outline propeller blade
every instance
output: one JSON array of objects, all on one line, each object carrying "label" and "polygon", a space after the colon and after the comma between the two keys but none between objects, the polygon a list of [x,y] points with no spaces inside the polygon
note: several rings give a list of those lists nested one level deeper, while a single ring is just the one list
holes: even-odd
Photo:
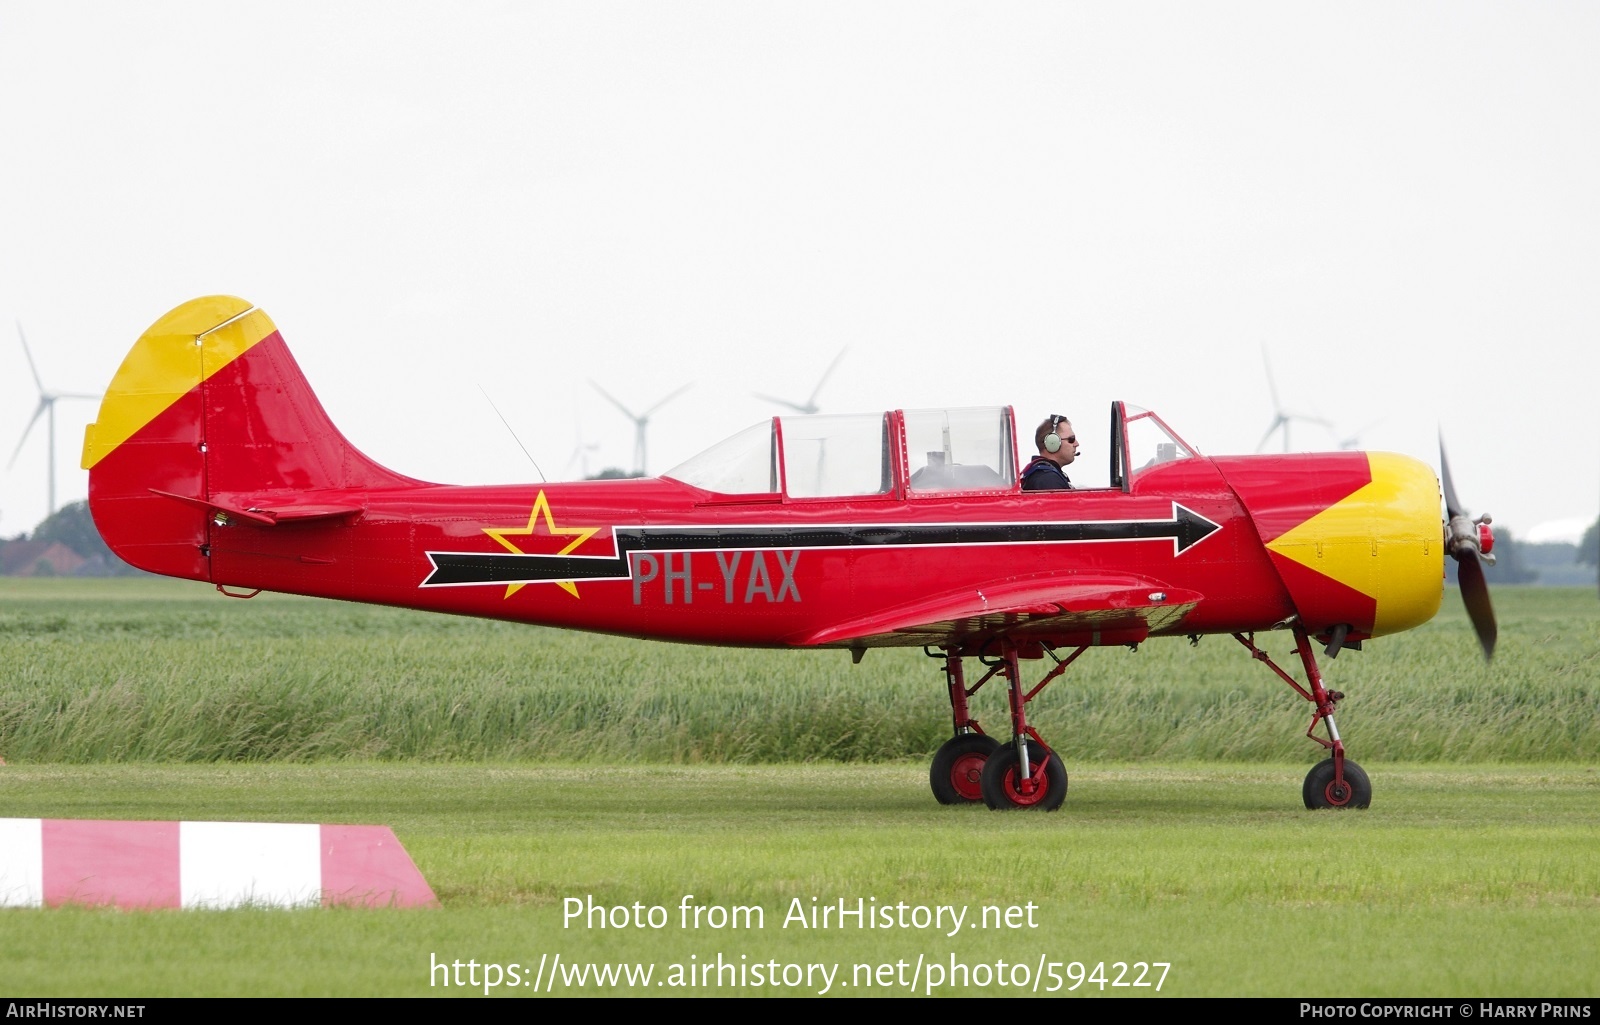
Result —
[{"label": "propeller blade", "polygon": [[42,398],[33,416],[27,424],[16,448],[12,454],[11,458],[7,465],[8,471],[13,467],[34,425],[46,411],[48,407],[48,401]]},{"label": "propeller blade", "polygon": [[1440,452],[1441,480],[1448,517],[1453,518],[1459,516],[1465,516],[1464,512],[1454,490],[1445,451],[1444,443],[1441,431],[1440,438]]},{"label": "propeller blade", "polygon": [[1482,646],[1486,660],[1491,660],[1497,638],[1497,626],[1483,569],[1479,559],[1475,553],[1468,552],[1458,559],[1458,577],[1462,598],[1475,632]]}]

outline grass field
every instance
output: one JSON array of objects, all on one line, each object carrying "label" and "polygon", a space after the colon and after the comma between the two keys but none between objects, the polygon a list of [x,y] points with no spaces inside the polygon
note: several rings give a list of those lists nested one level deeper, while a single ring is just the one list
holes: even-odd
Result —
[{"label": "grass field", "polygon": [[[506,760],[686,763],[876,762],[931,754],[948,734],[948,710],[939,663],[914,650],[875,650],[854,667],[844,652],[756,651],[682,646],[282,596],[228,601],[204,585],[166,580],[0,580],[0,758],[38,763],[390,760]],[[1347,693],[1338,721],[1359,761],[1585,761],[1600,748],[1600,603],[1589,589],[1502,589],[1497,593],[1502,637],[1495,662],[1485,666],[1453,591],[1441,616],[1421,629],[1346,653],[1324,670],[1330,686]],[[1303,737],[1311,709],[1229,637],[1206,637],[1195,649],[1179,638],[1089,652],[1030,707],[1031,720],[1069,759],[1314,761],[1322,754]],[[1003,692],[995,684],[976,695],[975,709],[996,733],[1007,722]],[[1259,639],[1280,664],[1291,665],[1292,637],[1280,632]]]},{"label": "grass field", "polygon": [[[847,966],[917,961],[1060,963],[1168,962],[1162,996],[1591,996],[1600,990],[1600,846],[1596,829],[1600,779],[1590,767],[1384,767],[1370,813],[1309,813],[1297,807],[1294,766],[1089,766],[1074,773],[1068,807],[1056,815],[996,814],[981,808],[939,808],[928,799],[921,765],[699,767],[363,766],[83,766],[4,769],[9,814],[392,823],[443,901],[441,911],[0,912],[0,992],[33,995],[480,995],[483,990],[429,985],[431,960],[533,965],[542,957],[656,965],[658,982],[672,966],[716,959]],[[781,924],[791,901],[815,898],[972,907],[1037,905],[1034,929],[812,931]],[[563,929],[563,898],[592,896],[601,905],[660,905],[672,915],[667,929]],[[699,905],[763,907],[764,929],[680,929],[677,908],[686,893]],[[833,995],[906,994],[905,988],[834,986]],[[811,994],[816,987],[701,990],[697,992]],[[1106,989],[1106,995],[1153,995],[1153,989]],[[558,985],[556,995],[605,991]],[[1006,994],[995,985],[954,990]]]},{"label": "grass field", "polygon": [[[872,652],[859,667],[838,653],[708,651],[264,596],[244,603],[172,582],[2,582],[0,596],[0,815],[382,823],[392,825],[442,900],[435,911],[0,912],[0,994],[53,995],[482,995],[483,986],[442,986],[433,961],[536,967],[543,959],[653,966],[650,986],[556,984],[554,993],[801,995],[824,989],[821,974],[790,987],[674,987],[671,967],[725,963],[838,966],[827,995],[906,995],[914,963],[966,966],[966,985],[938,985],[932,992],[1007,995],[992,965],[1050,966],[1070,996],[1157,996],[1153,987],[1112,987],[1117,963],[1168,963],[1159,996],[1595,996],[1600,984],[1600,773],[1596,772],[1600,605],[1591,591],[1497,590],[1503,647],[1485,668],[1454,601],[1433,625],[1340,657],[1329,683],[1349,692],[1340,727],[1375,783],[1368,813],[1308,813],[1299,804],[1299,778],[1321,752],[1302,736],[1309,710],[1226,637],[1090,653],[1039,702],[1041,730],[1066,749],[1072,795],[1054,816],[935,806],[926,790],[926,757],[941,740],[946,713],[936,664],[914,652]],[[1035,907],[1033,928],[812,930],[782,924],[792,900],[985,908]],[[563,899],[590,896],[601,905],[660,905],[674,916],[664,929],[563,928]],[[762,907],[763,929],[680,929],[676,908],[688,893],[698,905]],[[986,694],[985,715],[1002,723],[1000,696]],[[1105,963],[1107,983],[1075,981]]]}]

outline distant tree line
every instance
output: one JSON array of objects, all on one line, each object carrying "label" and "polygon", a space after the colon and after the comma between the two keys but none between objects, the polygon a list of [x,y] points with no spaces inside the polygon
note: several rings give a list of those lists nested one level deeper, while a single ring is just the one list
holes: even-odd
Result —
[{"label": "distant tree line", "polygon": [[[1495,564],[1484,566],[1486,579],[1493,585],[1516,584],[1541,584],[1573,586],[1595,582],[1595,573],[1583,573],[1583,567],[1600,567],[1600,519],[1590,526],[1576,546],[1569,542],[1531,543],[1518,540],[1510,529],[1497,523],[1494,527],[1495,541],[1493,552]],[[1456,581],[1456,562],[1446,559],[1446,579],[1452,583]]]},{"label": "distant tree line", "polygon": [[56,568],[42,553],[52,544],[58,544],[79,556],[82,562],[69,571],[74,575],[95,576],[114,576],[137,575],[141,573],[114,554],[104,542],[93,522],[85,499],[64,506],[39,523],[31,534],[25,533],[11,539],[0,539],[0,557],[25,549],[29,557],[21,562],[14,558],[3,558],[9,572],[33,575],[58,575],[64,571]]}]

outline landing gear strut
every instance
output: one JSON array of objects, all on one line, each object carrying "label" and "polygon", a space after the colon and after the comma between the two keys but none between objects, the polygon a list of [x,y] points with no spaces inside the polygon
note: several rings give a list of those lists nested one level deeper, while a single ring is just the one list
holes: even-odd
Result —
[{"label": "landing gear strut", "polygon": [[[1000,659],[985,663],[990,669],[971,689],[965,686],[959,649],[946,648],[942,654],[927,652],[930,656],[944,658],[955,734],[935,755],[930,771],[930,785],[938,801],[948,804],[981,800],[994,811],[1025,807],[1048,811],[1059,809],[1066,796],[1069,779],[1060,758],[1026,721],[1026,705],[1088,648],[1084,645],[1053,667],[1036,686],[1024,693],[1016,644],[1002,638]],[[1014,737],[1004,746],[982,733],[981,727],[969,714],[967,699],[996,675],[1006,680]]]},{"label": "landing gear strut", "polygon": [[[1371,800],[1371,782],[1359,765],[1348,759],[1333,716],[1337,703],[1345,697],[1341,692],[1326,690],[1314,656],[1311,639],[1303,627],[1297,624],[1293,629],[1296,642],[1295,654],[1300,656],[1310,687],[1306,688],[1273,662],[1270,657],[1253,643],[1253,635],[1233,634],[1234,638],[1250,650],[1253,657],[1262,662],[1316,708],[1306,735],[1330,751],[1332,755],[1312,768],[1303,785],[1303,802],[1308,809],[1339,808],[1368,808]],[[1317,736],[1315,730],[1320,722],[1326,722],[1327,739]]]},{"label": "landing gear strut", "polygon": [[[1028,808],[1050,811],[1060,809],[1068,789],[1068,777],[1060,757],[1027,722],[1026,705],[1089,648],[1084,644],[1061,660],[1050,647],[1030,641],[1032,659],[1046,653],[1056,663],[1033,688],[1024,690],[1017,643],[1009,638],[999,638],[1000,656],[991,660],[976,652],[989,671],[971,688],[964,683],[961,648],[954,646],[924,653],[943,660],[952,712],[953,737],[938,750],[930,768],[930,786],[937,800],[948,805],[982,800],[992,810]],[[1299,655],[1309,684],[1304,686],[1254,644],[1254,634],[1236,633],[1232,636],[1315,708],[1306,736],[1328,750],[1331,755],[1311,769],[1303,784],[1303,801],[1308,809],[1369,807],[1372,791],[1370,780],[1360,766],[1348,759],[1333,715],[1344,694],[1325,688],[1310,637],[1303,626],[1295,625],[1295,655]],[[995,676],[1005,680],[1012,725],[1012,739],[1003,745],[985,734],[969,710],[968,699]],[[1326,739],[1317,735],[1317,726],[1326,723]]]},{"label": "landing gear strut", "polygon": [[1000,743],[985,734],[977,721],[969,716],[968,700],[994,673],[987,675],[970,689],[965,686],[961,658],[951,648],[943,653],[925,651],[930,657],[943,658],[952,713],[954,736],[941,747],[934,757],[930,769],[930,786],[936,799],[942,804],[957,804],[978,801],[983,796],[979,785],[984,764]]}]

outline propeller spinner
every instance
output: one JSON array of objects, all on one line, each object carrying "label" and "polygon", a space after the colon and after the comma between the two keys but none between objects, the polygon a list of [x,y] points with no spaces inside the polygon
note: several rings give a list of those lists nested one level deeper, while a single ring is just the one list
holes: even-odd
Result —
[{"label": "propeller spinner", "polygon": [[1440,442],[1441,479],[1448,520],[1445,526],[1445,549],[1458,563],[1458,580],[1464,604],[1487,660],[1492,657],[1497,638],[1497,626],[1482,563],[1494,564],[1492,518],[1486,514],[1473,519],[1468,517],[1455,493],[1441,435]]}]

